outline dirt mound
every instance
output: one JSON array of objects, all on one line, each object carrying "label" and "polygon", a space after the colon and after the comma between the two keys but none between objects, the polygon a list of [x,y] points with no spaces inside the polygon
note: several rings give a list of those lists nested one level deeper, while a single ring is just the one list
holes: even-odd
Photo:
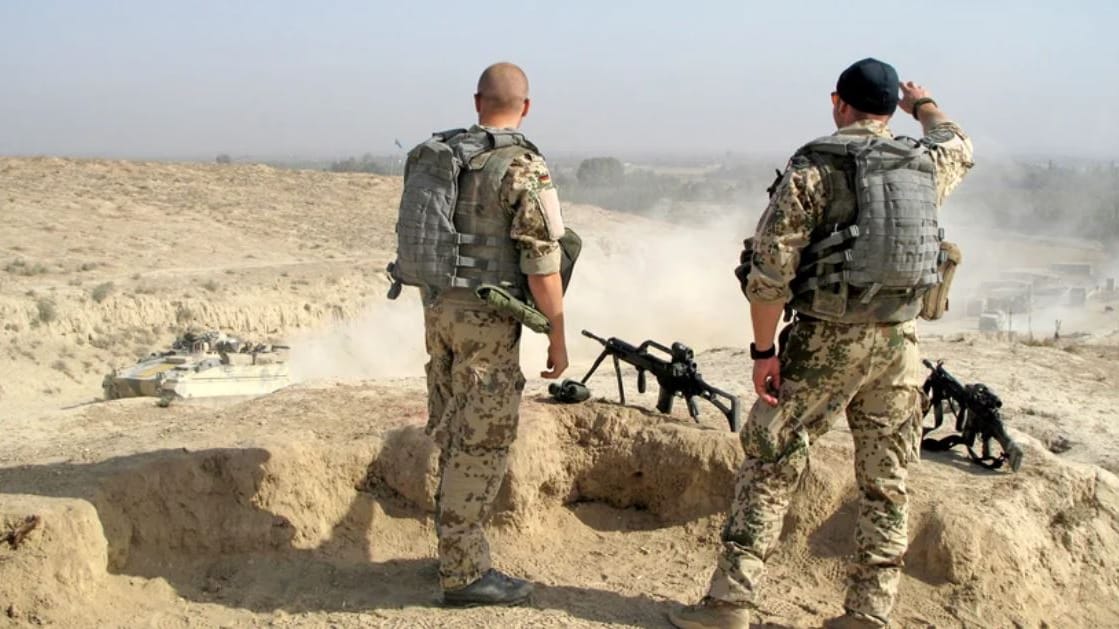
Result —
[{"label": "dirt mound", "polygon": [[[218,411],[183,410],[191,422],[205,421],[208,429],[195,435],[200,447],[124,454],[124,441],[99,443],[86,462],[31,465],[0,470],[0,486],[19,495],[0,495],[0,515],[5,531],[34,514],[42,520],[20,547],[0,549],[0,609],[11,606],[16,618],[63,622],[92,617],[118,624],[177,596],[211,606],[188,605],[183,617],[211,623],[296,615],[309,622],[346,610],[341,625],[375,622],[499,622],[513,626],[615,622],[657,625],[670,601],[690,599],[703,589],[740,454],[736,434],[602,401],[566,407],[539,400],[527,404],[493,524],[496,560],[543,585],[534,608],[453,615],[435,609],[434,540],[430,520],[435,484],[436,451],[422,431],[414,397],[383,388],[348,387],[328,390],[296,389]],[[988,473],[949,453],[924,460],[912,472],[911,546],[899,618],[906,623],[1070,626],[1119,621],[1119,482],[1100,468],[1064,464],[1026,436],[1028,464],[1018,475]],[[838,606],[856,506],[849,438],[838,431],[823,439],[786,523],[784,543],[774,556],[769,620],[801,627],[818,623]],[[169,421],[138,404],[113,403],[80,414],[88,421],[124,412],[141,434]],[[289,418],[271,423],[272,439],[243,441],[248,428],[282,410]],[[346,435],[329,428],[334,425],[350,425]]]}]

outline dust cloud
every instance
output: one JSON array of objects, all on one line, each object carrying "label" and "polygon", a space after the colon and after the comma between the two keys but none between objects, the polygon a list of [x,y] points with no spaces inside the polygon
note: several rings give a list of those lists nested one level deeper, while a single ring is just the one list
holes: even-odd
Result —
[{"label": "dust cloud", "polygon": [[[570,369],[564,376],[580,377],[602,349],[598,343],[579,334],[584,328],[602,337],[617,337],[636,345],[649,338],[667,346],[678,340],[699,352],[716,347],[744,347],[753,339],[747,306],[733,273],[743,238],[752,233],[767,196],[755,182],[771,177],[768,164],[745,171],[738,202],[699,204],[666,202],[633,214],[577,204],[565,207],[566,222],[584,239],[584,248],[565,302]],[[1076,171],[997,163],[988,174],[977,167],[939,214],[948,239],[959,244],[964,256],[951,290],[951,309],[942,321],[921,323],[923,333],[938,334],[978,331],[978,313],[988,308],[992,287],[1014,281],[1032,283],[1036,292],[1028,309],[1006,313],[1008,330],[1029,336],[1107,332],[1116,328],[1115,314],[1106,312],[1101,291],[1119,272],[1115,243],[1091,237],[1106,238],[1106,207],[1101,215],[1100,186],[1085,191],[1074,184],[1086,176]],[[309,332],[293,342],[293,371],[299,380],[422,377],[424,361],[422,311],[414,289],[396,303],[374,297],[359,318]],[[547,338],[525,331],[522,343],[522,365],[529,378],[545,368]],[[1057,273],[1052,264],[1085,263],[1093,268],[1089,278]],[[1039,176],[1060,192],[1039,198],[1031,192]],[[1070,285],[1086,290],[1087,304],[1068,304]],[[1114,169],[1091,174],[1112,177]],[[1040,298],[1046,290],[1060,297]]]},{"label": "dust cloud", "polygon": [[[745,346],[751,339],[747,305],[733,274],[743,238],[752,230],[757,211],[724,216],[696,225],[682,225],[630,216],[619,218],[596,208],[577,206],[569,212],[568,223],[585,241],[565,303],[568,348],[571,367],[565,376],[580,377],[600,351],[602,345],[580,334],[584,328],[602,337],[616,336],[634,345],[650,338],[667,346],[678,340],[698,351],[719,346]],[[292,372],[296,381],[422,376],[426,357],[423,341],[423,317],[417,291],[409,288],[397,302],[374,297],[360,316],[303,333],[292,339]],[[545,368],[547,338],[524,329],[522,340],[522,366],[529,378]]]},{"label": "dust cloud", "polygon": [[304,331],[291,339],[291,373],[294,381],[376,379],[422,375],[425,357],[422,307],[416,291],[409,291],[396,301],[374,298],[359,316],[346,320],[337,320],[329,325]]}]

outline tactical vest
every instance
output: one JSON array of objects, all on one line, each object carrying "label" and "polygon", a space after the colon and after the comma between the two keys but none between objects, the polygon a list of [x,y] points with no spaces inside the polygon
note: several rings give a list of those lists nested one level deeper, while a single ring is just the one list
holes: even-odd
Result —
[{"label": "tactical vest", "polygon": [[838,135],[821,138],[800,148],[793,160],[815,164],[822,172],[829,203],[802,256],[792,288],[792,308],[815,318],[848,323],[899,322],[914,319],[921,309],[923,294],[940,282],[938,267],[941,260],[940,243],[944,235],[937,222],[935,163],[925,147],[913,139]]},{"label": "tactical vest", "polygon": [[504,208],[499,197],[502,181],[513,158],[526,151],[539,152],[521,133],[508,130],[469,131],[459,129],[436,134],[409,152],[396,230],[398,245],[397,260],[388,268],[392,279],[403,284],[421,287],[430,297],[451,288],[473,289],[482,284],[504,286],[516,295],[521,295],[524,281],[519,266],[519,255],[510,236],[512,217]]}]

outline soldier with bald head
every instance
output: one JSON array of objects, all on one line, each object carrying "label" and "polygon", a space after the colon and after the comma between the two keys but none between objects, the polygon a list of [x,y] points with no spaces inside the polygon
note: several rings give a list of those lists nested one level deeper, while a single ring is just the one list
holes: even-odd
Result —
[{"label": "soldier with bald head", "polygon": [[[540,151],[517,130],[530,108],[527,75],[513,63],[496,63],[482,72],[474,99],[478,124],[433,136],[462,163],[453,187],[453,232],[431,235],[425,218],[408,223],[406,208],[432,203],[433,198],[448,196],[446,190],[412,190],[443,163],[428,158],[421,145],[409,153],[398,233],[403,229],[414,232],[399,240],[398,260],[419,260],[421,281],[404,282],[419,286],[423,302],[427,353],[428,421],[426,429],[440,447],[436,516],[440,580],[445,604],[457,606],[517,604],[527,599],[534,587],[528,582],[493,569],[484,526],[504,477],[509,449],[517,434],[519,405],[525,379],[519,365],[520,320],[479,297],[478,287],[499,287],[516,299],[530,302],[547,318],[549,344],[542,378],[557,378],[568,365],[564,325],[560,238],[565,232],[557,193]],[[454,255],[440,256],[435,249],[450,237]],[[454,259],[452,269],[434,268],[443,256]],[[408,201],[413,192],[420,201]]]}]

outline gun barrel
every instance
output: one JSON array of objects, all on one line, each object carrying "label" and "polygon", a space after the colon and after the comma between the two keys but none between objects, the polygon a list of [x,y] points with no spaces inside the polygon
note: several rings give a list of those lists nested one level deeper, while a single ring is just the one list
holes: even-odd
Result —
[{"label": "gun barrel", "polygon": [[596,335],[588,330],[582,330],[582,335],[595,340],[604,345],[607,345],[607,340],[603,338]]},{"label": "gun barrel", "polygon": [[922,363],[928,368],[931,370],[935,370],[935,366],[934,365],[930,360],[926,359],[922,359]]}]

